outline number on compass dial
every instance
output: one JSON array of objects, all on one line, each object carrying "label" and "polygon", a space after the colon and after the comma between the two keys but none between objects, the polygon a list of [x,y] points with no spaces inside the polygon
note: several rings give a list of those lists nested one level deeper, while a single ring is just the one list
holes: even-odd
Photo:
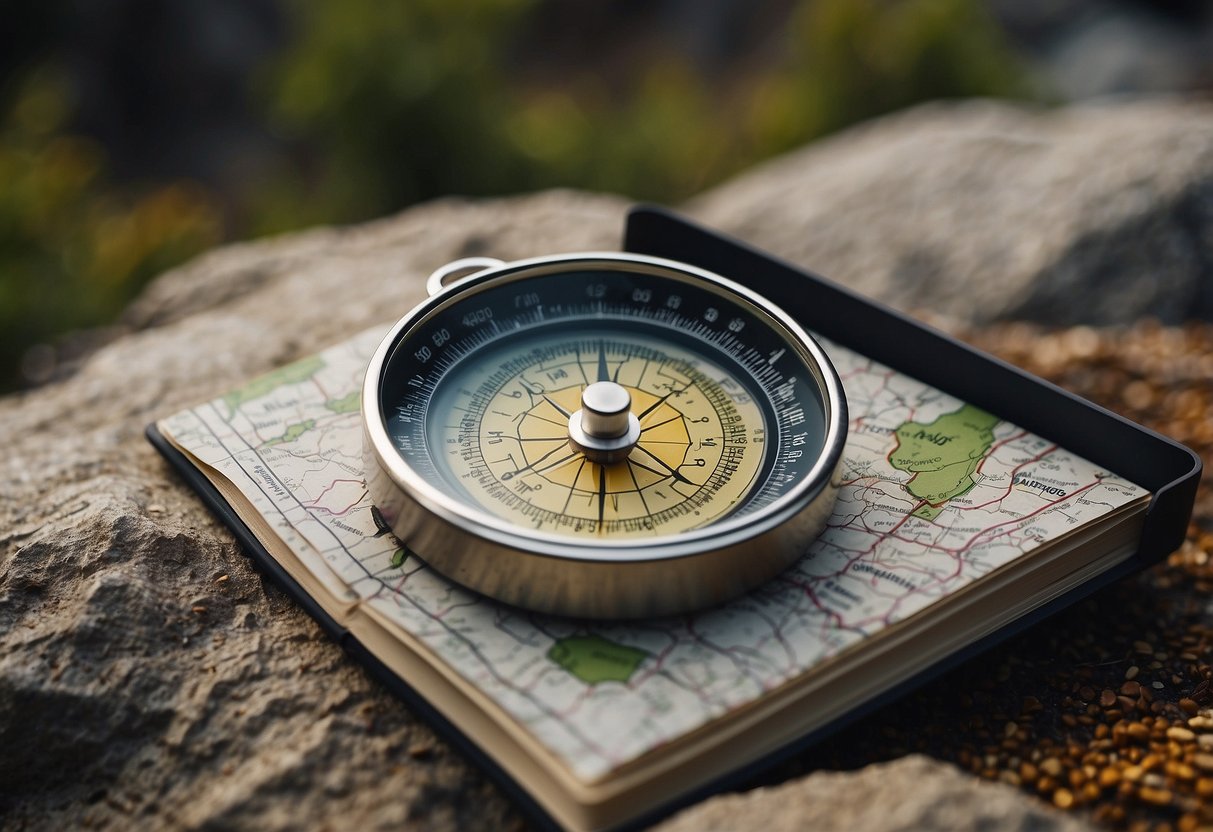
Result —
[{"label": "number on compass dial", "polygon": [[[565,332],[514,339],[470,356],[453,367],[435,393],[429,415],[431,444],[454,452],[439,455],[439,468],[491,514],[543,531],[580,535],[622,537],[689,530],[719,520],[737,507],[756,482],[762,464],[763,410],[724,369],[659,334]],[[594,382],[609,382],[625,389],[640,429],[639,437],[621,459],[601,462],[570,441],[570,417],[583,407],[582,393]]]}]

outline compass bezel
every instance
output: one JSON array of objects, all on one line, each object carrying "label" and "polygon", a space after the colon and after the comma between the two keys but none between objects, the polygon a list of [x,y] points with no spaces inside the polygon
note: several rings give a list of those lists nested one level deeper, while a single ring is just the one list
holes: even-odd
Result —
[{"label": "compass bezel", "polygon": [[[415,307],[392,327],[370,360],[361,396],[368,489],[385,520],[405,545],[441,573],[476,590],[508,602],[548,612],[609,617],[663,614],[714,603],[755,585],[754,564],[772,562],[772,552],[759,550],[779,537],[781,547],[800,546],[773,559],[782,565],[758,570],[765,578],[799,558],[808,542],[820,531],[837,487],[835,479],[847,431],[846,403],[840,379],[821,346],[791,317],[752,290],[712,272],[671,260],[636,254],[589,252],[523,259],[487,268],[453,281]],[[383,392],[389,360],[417,329],[452,306],[469,302],[479,294],[514,282],[565,272],[595,271],[618,271],[693,284],[743,308],[776,330],[810,370],[824,413],[825,434],[821,452],[805,476],[766,506],[688,531],[638,538],[583,538],[532,530],[509,522],[441,490],[414,469],[395,446],[388,430]],[[583,598],[602,591],[604,570],[662,575],[661,564],[669,565],[668,575],[703,584],[703,592],[681,587],[669,604],[654,598],[638,605],[635,598]],[[512,586],[540,576],[565,590],[546,593],[532,586]],[[599,586],[573,590],[579,573],[596,574]],[[734,552],[735,569],[719,563],[723,552]],[[695,576],[695,560],[702,559],[710,574]],[[508,579],[510,572],[518,572],[519,582]],[[812,514],[811,529],[801,528]]]}]

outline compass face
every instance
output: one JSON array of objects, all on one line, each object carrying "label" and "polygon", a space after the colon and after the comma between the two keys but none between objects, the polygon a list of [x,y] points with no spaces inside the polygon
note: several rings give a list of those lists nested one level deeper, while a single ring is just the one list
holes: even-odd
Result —
[{"label": "compass face", "polygon": [[[440,473],[488,512],[537,529],[575,535],[620,537],[679,532],[705,525],[734,511],[753,487],[762,467],[768,420],[752,394],[727,370],[659,331],[630,333],[598,323],[587,327],[549,326],[527,333],[521,356],[512,337],[457,364],[438,387],[426,430],[430,446],[458,449],[437,459]],[[569,419],[581,406],[582,392],[592,383],[606,381],[624,387],[640,426],[639,440],[624,458],[612,463],[597,462],[569,443]]]},{"label": "compass face", "polygon": [[[829,413],[822,396],[821,366],[799,338],[753,299],[718,285],[659,270],[579,267],[531,270],[479,282],[476,277],[434,299],[446,298],[408,327],[385,358],[378,386],[379,415],[393,448],[410,472],[463,513],[542,538],[611,546],[707,533],[744,523],[747,517],[775,510],[781,500],[802,489],[826,444]],[[623,406],[616,414],[595,414],[586,390],[594,384]],[[578,441],[574,416],[591,434]],[[633,416],[639,433],[625,434]],[[597,438],[615,450],[597,450]]]}]

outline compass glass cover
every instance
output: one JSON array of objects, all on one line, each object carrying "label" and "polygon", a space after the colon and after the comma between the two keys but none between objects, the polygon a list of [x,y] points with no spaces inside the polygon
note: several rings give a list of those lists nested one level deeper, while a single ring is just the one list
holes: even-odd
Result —
[{"label": "compass glass cover", "polygon": [[[465,505],[534,532],[602,541],[684,533],[769,507],[808,476],[825,444],[826,416],[813,363],[795,337],[754,302],[697,279],[621,269],[593,269],[494,281],[457,293],[405,333],[385,363],[380,390],[382,415],[395,450],[427,483]],[[592,383],[609,381],[626,389],[641,435],[623,458],[600,464],[570,442],[570,417],[582,407],[581,393]]]}]

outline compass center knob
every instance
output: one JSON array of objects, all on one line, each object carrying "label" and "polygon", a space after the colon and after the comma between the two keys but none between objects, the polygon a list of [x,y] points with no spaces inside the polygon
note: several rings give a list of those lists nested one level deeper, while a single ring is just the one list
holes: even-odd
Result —
[{"label": "compass center knob", "polygon": [[627,433],[631,402],[631,397],[627,389],[616,383],[608,381],[600,381],[587,386],[581,395],[582,411],[582,429],[590,436],[606,439],[616,438]]},{"label": "compass center knob", "polygon": [[624,459],[639,440],[640,428],[638,419],[631,411],[631,396],[627,389],[615,382],[601,381],[589,385],[583,390],[581,398],[582,408],[571,415],[569,422],[569,439],[573,448],[584,453],[592,461],[607,464]]}]

